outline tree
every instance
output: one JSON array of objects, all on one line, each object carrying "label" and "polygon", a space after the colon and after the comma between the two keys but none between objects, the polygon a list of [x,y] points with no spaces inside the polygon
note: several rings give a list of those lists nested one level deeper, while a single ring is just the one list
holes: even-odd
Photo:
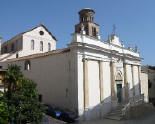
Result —
[{"label": "tree", "polygon": [[3,101],[7,104],[8,112],[9,112],[8,119],[10,123],[12,119],[16,124],[18,124],[22,123],[23,124],[30,123],[35,123],[37,124],[41,122],[43,115],[44,108],[43,107],[41,103],[39,102],[38,97],[38,90],[37,92],[36,87],[37,85],[32,80],[28,79],[25,78],[22,73],[19,66],[15,65],[9,65],[8,67],[8,71],[5,73],[3,81],[4,81],[5,89],[3,96]]},{"label": "tree", "polygon": [[0,124],[8,124],[8,119],[9,113],[7,107],[7,103],[2,100],[3,98],[3,92],[0,91]]}]

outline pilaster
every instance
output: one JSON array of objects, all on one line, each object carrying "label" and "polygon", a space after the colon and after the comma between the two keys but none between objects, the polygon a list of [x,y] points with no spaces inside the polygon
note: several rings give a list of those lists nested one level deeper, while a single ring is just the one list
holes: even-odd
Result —
[{"label": "pilaster", "polygon": [[141,82],[140,78],[141,70],[141,66],[138,66],[138,72],[139,84],[139,92],[141,95]]},{"label": "pilaster", "polygon": [[103,90],[104,90],[103,87],[103,62],[101,61],[99,61],[99,71],[100,85],[100,101],[101,103],[104,99],[104,97]]},{"label": "pilaster", "polygon": [[89,95],[88,82],[88,60],[84,59],[83,61],[84,75],[84,108],[88,108],[89,106]]},{"label": "pilaster", "polygon": [[132,83],[133,89],[132,87],[133,92],[133,96],[135,96],[135,81],[134,77],[135,79],[134,74],[134,65],[131,65],[132,73]]},{"label": "pilaster", "polygon": [[112,62],[110,63],[111,77],[111,92],[112,100],[116,100],[115,86],[115,82],[114,71],[114,62]]}]

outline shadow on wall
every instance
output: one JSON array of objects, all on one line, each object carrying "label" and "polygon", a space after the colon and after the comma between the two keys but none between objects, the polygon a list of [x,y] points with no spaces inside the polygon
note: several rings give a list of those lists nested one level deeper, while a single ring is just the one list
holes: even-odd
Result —
[{"label": "shadow on wall", "polygon": [[[83,111],[84,110],[80,110],[82,114],[78,117],[78,120],[88,120],[100,118],[104,117],[105,115],[109,113],[113,110],[114,110],[120,105],[124,105],[128,103],[132,100],[133,101],[138,101],[138,100],[140,97],[139,84],[135,85],[134,87],[129,90],[128,89],[128,94],[126,91],[127,87],[121,87],[121,88],[120,90],[118,86],[116,83],[116,88],[115,97],[113,100],[111,96],[104,98],[104,100],[100,102],[100,103],[93,107],[89,106],[89,108],[87,108]],[[126,96],[128,95],[129,97]],[[133,97],[134,95],[134,99]]]}]

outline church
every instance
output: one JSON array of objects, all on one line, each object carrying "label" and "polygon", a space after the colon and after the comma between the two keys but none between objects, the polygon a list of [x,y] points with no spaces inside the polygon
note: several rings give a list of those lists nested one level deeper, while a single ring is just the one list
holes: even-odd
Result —
[{"label": "church", "polygon": [[75,31],[72,35],[72,39],[71,43],[67,45],[67,48],[61,49],[56,50],[56,44],[57,40],[47,28],[42,24],[30,30],[24,32],[1,44],[0,66],[2,70],[7,68],[8,64],[16,64],[20,66],[24,76],[33,80],[37,83],[37,88],[43,103],[57,106],[64,109],[67,109],[77,114],[79,119],[90,119],[94,118],[101,117],[108,113],[122,103],[128,103],[130,99],[142,95],[141,88],[140,78],[141,68],[141,59],[139,55],[138,46],[133,49],[130,46],[126,48],[123,42],[124,41],[120,41],[119,36],[114,33],[110,34],[107,41],[102,40],[100,37],[100,26],[94,22],[94,17],[95,11],[89,8],[86,8],[79,11],[79,24],[75,25]]}]

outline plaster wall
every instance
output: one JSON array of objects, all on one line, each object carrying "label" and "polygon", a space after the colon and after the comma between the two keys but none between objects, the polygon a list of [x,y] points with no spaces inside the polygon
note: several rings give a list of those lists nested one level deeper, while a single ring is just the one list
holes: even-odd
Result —
[{"label": "plaster wall", "polygon": [[[40,26],[40,27],[37,28],[31,31],[24,34],[23,37],[23,49],[21,53],[20,52],[20,56],[24,56],[37,53],[41,53],[48,52],[48,43],[52,44],[51,45],[51,50],[55,50],[56,48],[56,42],[52,37],[44,28]],[[34,40],[34,50],[31,49],[31,40]],[[43,41],[43,51],[40,50],[40,41]],[[44,32],[44,35],[40,35],[39,32],[42,31]]]},{"label": "plaster wall", "polygon": [[89,91],[89,107],[91,107],[91,108],[95,106],[100,103],[100,92],[99,77],[99,65],[98,61],[88,61],[88,85],[89,89],[88,87]]},{"label": "plaster wall", "polygon": [[129,87],[129,97],[133,97],[133,91],[132,78],[132,72],[131,65],[127,65],[127,80]]},{"label": "plaster wall", "polygon": [[135,90],[135,94],[136,96],[139,95],[140,91],[139,90],[139,85],[140,81],[139,83],[139,77],[138,66],[133,66],[134,68],[134,80]]},{"label": "plaster wall", "polygon": [[141,75],[141,79],[140,77],[141,81],[141,93],[144,94],[144,100],[145,102],[149,102],[148,91],[148,74],[147,73],[143,73],[142,71]]},{"label": "plaster wall", "polygon": [[110,62],[103,62],[103,92],[104,102],[108,102],[111,101],[111,84],[110,81],[111,83],[110,69]]},{"label": "plaster wall", "polygon": [[100,91],[99,68],[99,61],[97,60],[89,60],[88,58],[88,82],[89,100],[89,106],[88,108],[84,108],[84,100],[83,79],[83,66],[82,57],[84,56],[79,55],[78,60],[78,68],[79,72],[78,76],[78,95],[79,101],[78,99],[79,111],[79,120],[88,120],[102,117],[113,109],[116,105],[116,104],[111,102],[111,85],[110,68],[110,62],[107,62],[103,61],[103,95],[104,99],[101,103],[100,100]]},{"label": "plaster wall", "polygon": [[21,69],[25,77],[29,78],[33,80],[37,83],[37,88],[39,92],[42,96],[42,99],[43,103],[44,103],[57,106],[61,108],[68,109],[75,111],[76,111],[77,107],[75,101],[76,103],[75,96],[75,91],[72,90],[72,88],[74,88],[74,79],[71,79],[71,77],[75,77],[74,75],[73,66],[71,66],[73,61],[70,58],[70,52],[66,52],[68,53],[59,54],[45,57],[30,59],[31,67],[31,69],[29,70],[24,70],[24,66],[25,60],[12,62],[7,63],[5,62],[0,64],[3,65],[3,68],[7,68],[7,65],[10,64],[16,64],[22,67],[21,68]]},{"label": "plaster wall", "polygon": [[[22,36],[18,37],[17,37],[10,40],[6,43],[3,43],[2,46],[2,54],[7,53],[15,52],[18,51],[22,49]],[[12,44],[14,44],[14,48],[12,51]],[[5,47],[7,47],[7,52],[5,48]]]},{"label": "plaster wall", "polygon": [[149,77],[148,81],[149,80],[151,84],[151,87],[149,89],[149,98],[151,99],[155,99],[155,70],[153,70],[149,69],[148,72],[148,79]]}]

